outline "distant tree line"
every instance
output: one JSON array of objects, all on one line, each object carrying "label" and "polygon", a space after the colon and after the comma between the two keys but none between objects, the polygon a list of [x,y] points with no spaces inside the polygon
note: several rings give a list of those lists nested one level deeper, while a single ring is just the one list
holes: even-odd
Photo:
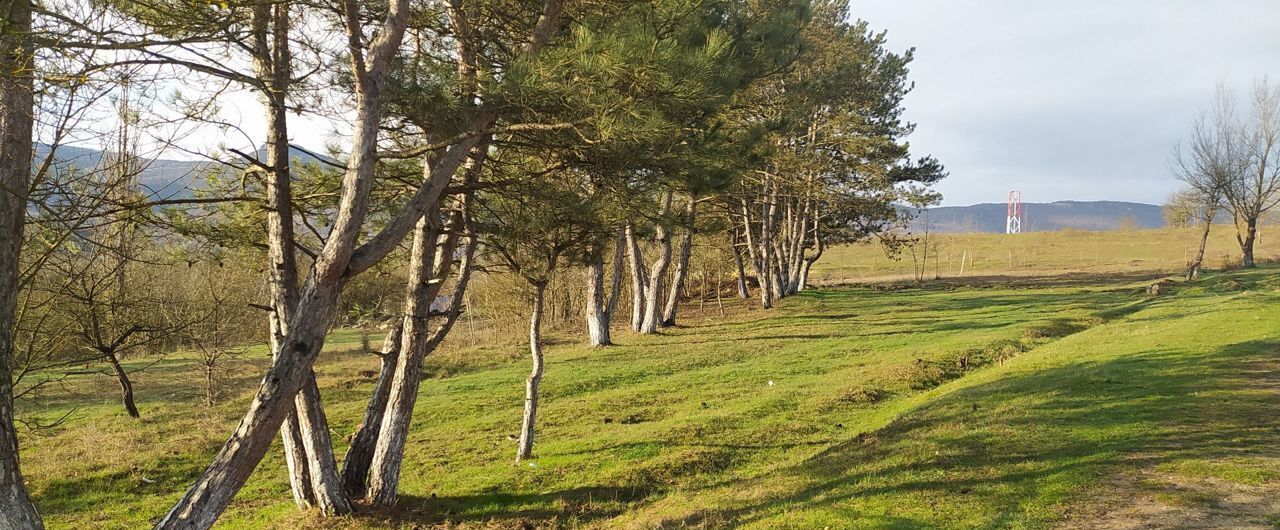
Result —
[{"label": "distant tree line", "polygon": [[[930,186],[946,175],[937,159],[911,154],[906,139],[915,126],[901,117],[912,51],[895,53],[839,0],[655,1],[482,0],[347,2],[161,0],[148,3],[55,0],[35,3],[5,0],[0,31],[0,490],[0,528],[41,528],[20,476],[13,412],[14,382],[36,370],[95,361],[111,366],[129,414],[138,415],[124,358],[137,352],[194,351],[202,362],[208,403],[218,400],[220,368],[246,344],[266,341],[272,357],[242,421],[184,497],[155,525],[159,529],[210,528],[280,435],[295,503],[331,515],[350,513],[354,503],[393,505],[425,358],[438,348],[468,309],[469,291],[478,275],[505,274],[527,285],[531,366],[516,460],[534,456],[548,287],[569,270],[581,270],[585,335],[593,346],[607,347],[624,291],[631,295],[630,329],[646,335],[677,324],[694,273],[695,242],[709,242],[733,260],[734,294],[766,308],[808,287],[811,268],[830,246],[884,237],[903,222],[901,204],[927,205],[938,200]],[[376,382],[361,423],[339,467],[313,367],[333,323],[362,310],[367,318],[389,321]],[[258,151],[226,147],[194,196],[156,196],[137,181],[146,163],[192,134],[241,136]],[[290,130],[300,113],[342,122],[350,138],[316,163],[298,164],[291,155]],[[230,93],[256,93],[265,138],[241,131],[218,112]],[[104,162],[82,169],[55,161],[57,146],[93,143],[104,147]],[[52,146],[42,160],[31,152],[36,141]]]}]

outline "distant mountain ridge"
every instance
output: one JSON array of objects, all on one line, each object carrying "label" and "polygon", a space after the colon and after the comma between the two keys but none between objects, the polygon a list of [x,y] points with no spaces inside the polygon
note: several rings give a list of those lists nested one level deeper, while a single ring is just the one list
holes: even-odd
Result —
[{"label": "distant mountain ridge", "polygon": [[[201,181],[212,172],[235,173],[236,168],[211,160],[189,160],[154,159],[143,161],[143,167],[137,178],[147,196],[158,198],[187,198],[201,185]],[[52,164],[57,171],[94,169],[100,167],[103,162],[103,152],[96,149],[65,145],[57,147]],[[290,157],[292,164],[297,165],[314,163],[331,170],[330,164],[342,164],[332,158],[290,145]],[[34,143],[34,148],[37,164],[49,155],[51,146],[41,143]],[[265,147],[260,147],[254,155],[261,161],[266,161]],[[243,165],[244,161],[237,158],[232,162]]]},{"label": "distant mountain ridge", "polygon": [[[1162,207],[1158,205],[1118,201],[1058,201],[1047,203],[1023,203],[1024,217],[1023,231],[1055,231],[1065,229],[1100,231],[1127,228],[1151,229],[1165,227],[1165,221]],[[931,231],[940,233],[957,232],[983,232],[1004,233],[1006,224],[1007,205],[1003,203],[983,203],[967,206],[949,206],[928,208],[927,219]],[[925,229],[926,215],[917,215],[910,225],[912,233],[919,233]]]},{"label": "distant mountain ridge", "polygon": [[[1160,228],[1166,225],[1161,206],[1141,203],[1117,201],[1059,201],[1047,203],[1025,203],[1024,231],[1055,231],[1069,228],[1094,231],[1124,228]],[[156,159],[147,162],[139,177],[140,182],[148,195],[158,198],[187,198],[201,185],[201,180],[212,171],[235,172],[234,168],[209,160],[184,160]],[[983,203],[967,206],[949,206],[929,208],[927,220],[931,231],[939,233],[956,232],[1005,232],[1007,206],[1003,203]],[[60,169],[97,167],[102,163],[103,153],[96,149],[72,146],[59,146],[53,163]],[[327,170],[333,170],[333,165],[342,166],[341,162],[322,154],[290,145],[290,157],[294,165],[317,163]],[[926,218],[918,214],[908,227],[914,234],[924,231]],[[48,145],[38,143],[34,145],[37,160],[42,160],[51,151]],[[255,154],[260,160],[265,160],[265,148],[259,148]]]}]

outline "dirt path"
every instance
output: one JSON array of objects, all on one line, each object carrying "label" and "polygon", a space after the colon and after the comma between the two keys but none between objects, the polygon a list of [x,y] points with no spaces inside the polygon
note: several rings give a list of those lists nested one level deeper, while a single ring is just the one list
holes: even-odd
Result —
[{"label": "dirt path", "polygon": [[1280,513],[1280,484],[1247,485],[1214,478],[1192,478],[1177,474],[1150,470],[1140,470],[1115,476],[1090,506],[1070,515],[1058,528],[1080,528],[1126,530],[1179,528],[1186,529],[1275,529],[1280,522],[1275,514]]},{"label": "dirt path", "polygon": [[[1280,455],[1273,444],[1227,458],[1199,460],[1198,464],[1207,469],[1250,469],[1259,473],[1246,480],[1227,480],[1208,473],[1180,473],[1158,465],[1163,459],[1149,455],[1136,455],[1132,465],[1105,480],[1098,490],[1071,508],[1058,529],[1077,529],[1135,530],[1144,529],[1280,529]],[[1280,399],[1280,361],[1246,362],[1238,375],[1252,388]],[[1280,423],[1273,413],[1256,419],[1260,427],[1269,424],[1276,437],[1280,437]],[[1194,448],[1182,447],[1186,452],[1194,452]]]}]

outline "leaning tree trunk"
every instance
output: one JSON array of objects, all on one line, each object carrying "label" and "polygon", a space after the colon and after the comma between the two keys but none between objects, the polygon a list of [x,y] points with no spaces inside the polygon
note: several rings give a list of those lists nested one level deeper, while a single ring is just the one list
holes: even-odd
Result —
[{"label": "leaning tree trunk", "polygon": [[667,272],[672,258],[672,248],[670,232],[666,224],[672,200],[672,192],[667,192],[660,213],[660,218],[656,225],[656,242],[658,246],[658,256],[648,273],[648,283],[644,289],[644,315],[639,332],[645,334],[656,333],[660,318],[659,314]]},{"label": "leaning tree trunk", "polygon": [[[455,214],[449,227],[449,235],[437,246],[436,229],[427,230],[421,223],[415,233],[414,254],[411,259],[410,290],[406,297],[404,327],[401,349],[395,368],[384,415],[378,433],[369,475],[366,498],[372,505],[393,506],[398,494],[398,482],[402,466],[404,449],[420,384],[423,359],[439,345],[456,321],[470,276],[470,263],[476,244],[475,239],[469,236],[465,244],[448,310],[441,325],[432,333],[428,331],[432,305],[450,271],[461,231],[467,228],[466,199],[461,213]],[[419,236],[424,232],[430,236]]]},{"label": "leaning tree trunk", "polygon": [[325,415],[322,406],[318,388],[313,371],[304,379],[302,389],[295,397],[295,403],[301,436],[305,451],[315,505],[325,515],[340,515],[352,512],[351,504],[343,489]]},{"label": "leaning tree trunk", "polygon": [[691,255],[693,234],[696,226],[696,209],[697,201],[695,196],[690,195],[686,213],[686,228],[681,238],[678,258],[671,282],[671,288],[668,294],[660,325],[666,327],[675,326],[680,295],[686,280]]},{"label": "leaning tree trunk", "polygon": [[438,228],[433,228],[429,219],[425,217],[419,221],[414,233],[407,293],[404,308],[402,345],[397,359],[385,412],[379,429],[370,471],[366,499],[372,504],[387,506],[393,505],[397,495],[403,448],[406,442],[412,411],[415,404],[426,343],[430,335],[429,327],[431,306],[439,289],[438,282],[433,282],[432,267],[437,255]]},{"label": "leaning tree trunk", "polygon": [[536,414],[538,405],[538,389],[543,373],[543,356],[540,333],[541,320],[543,315],[543,307],[546,285],[546,281],[535,283],[535,294],[529,332],[533,368],[526,382],[526,390],[525,403],[516,459],[517,463],[533,456]]},{"label": "leaning tree trunk", "polygon": [[[314,506],[315,498],[312,486],[307,457],[296,408],[290,404],[287,415],[279,430],[285,457],[286,470],[295,504],[300,509],[308,509]],[[269,340],[274,358],[282,349],[280,345],[284,343],[283,327],[280,323],[280,317],[284,312],[278,302],[272,302],[276,305],[269,319],[270,329]],[[277,285],[272,285],[273,292],[277,291]]]},{"label": "leaning tree trunk", "polygon": [[632,307],[631,322],[631,329],[637,332],[641,330],[644,318],[645,287],[648,282],[644,267],[644,262],[638,239],[635,234],[634,225],[629,222],[625,228],[625,235],[628,261],[631,274]]},{"label": "leaning tree trunk", "polygon": [[402,322],[396,322],[388,333],[384,340],[380,358],[380,369],[374,390],[367,405],[364,419],[353,436],[344,460],[342,476],[344,490],[351,499],[360,499],[366,496],[367,481],[376,442],[390,393],[391,383],[401,342]]},{"label": "leaning tree trunk", "polygon": [[19,289],[19,261],[31,173],[34,100],[32,77],[28,68],[32,50],[27,37],[31,30],[32,2],[10,1],[2,4],[5,17],[0,24],[0,191],[0,247],[0,528],[20,530],[42,529],[44,524],[30,499],[20,472],[18,438],[14,422],[12,377],[15,315]]},{"label": "leaning tree trunk", "polygon": [[1212,223],[1216,213],[1216,206],[1207,209],[1205,217],[1205,225],[1201,235],[1196,255],[1191,264],[1189,265],[1186,278],[1189,281],[1198,278],[1201,272],[1204,257]]},{"label": "leaning tree trunk", "polygon": [[136,405],[133,387],[126,370],[124,369],[115,353],[111,352],[103,352],[104,355],[112,367],[115,376],[121,388],[121,396],[122,402],[129,416],[136,418],[141,418]]}]

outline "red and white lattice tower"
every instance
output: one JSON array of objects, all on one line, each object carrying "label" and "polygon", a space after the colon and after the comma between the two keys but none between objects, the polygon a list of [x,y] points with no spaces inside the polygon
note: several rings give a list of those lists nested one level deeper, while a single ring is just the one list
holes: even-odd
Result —
[{"label": "red and white lattice tower", "polygon": [[1008,199],[1008,206],[1006,226],[1006,234],[1016,234],[1021,233],[1024,223],[1024,214],[1020,191],[1010,191]]}]

